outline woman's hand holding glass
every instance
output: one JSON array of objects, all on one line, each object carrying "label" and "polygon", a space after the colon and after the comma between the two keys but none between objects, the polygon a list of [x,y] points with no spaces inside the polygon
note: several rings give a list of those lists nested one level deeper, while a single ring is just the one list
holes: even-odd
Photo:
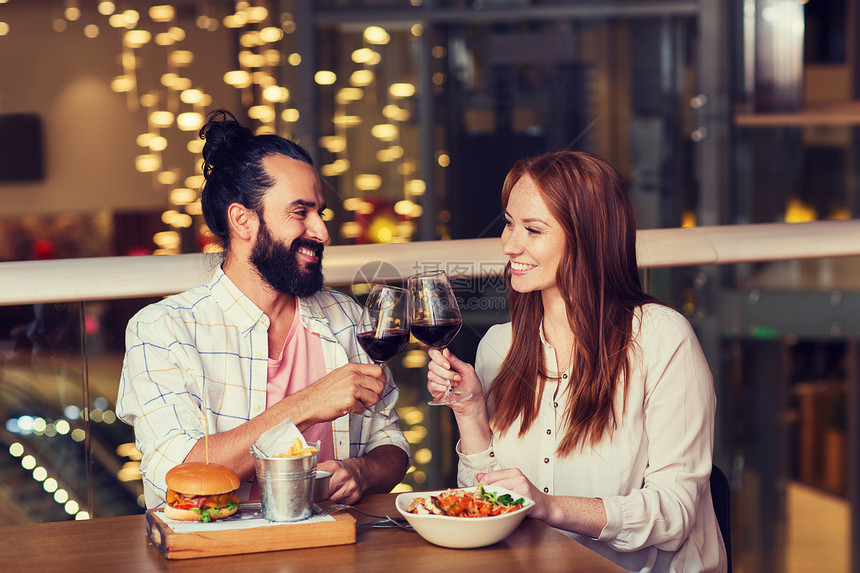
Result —
[{"label": "woman's hand holding glass", "polygon": [[461,453],[468,454],[483,452],[489,447],[492,439],[492,432],[490,431],[488,410],[481,382],[474,369],[470,364],[460,360],[448,350],[430,349],[429,354],[431,360],[428,366],[428,390],[434,397],[447,394],[449,386],[454,386],[456,390],[469,396],[468,398],[447,404],[455,414],[460,432],[459,449]]},{"label": "woman's hand holding glass", "polygon": [[485,409],[481,382],[472,366],[457,357],[447,349],[441,350],[432,348],[427,351],[430,358],[428,366],[428,390],[433,398],[444,397],[451,387],[455,387],[464,394],[468,394],[471,398],[448,404],[456,414],[468,415],[476,413],[475,408]]}]

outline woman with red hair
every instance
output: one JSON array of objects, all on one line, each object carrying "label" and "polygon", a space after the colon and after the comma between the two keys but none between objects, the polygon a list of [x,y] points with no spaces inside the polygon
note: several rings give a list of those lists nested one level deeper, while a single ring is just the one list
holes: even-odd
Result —
[{"label": "woman with red hair", "polygon": [[587,152],[557,152],[517,162],[508,174],[502,192],[505,221],[501,247],[509,260],[507,274],[511,323],[493,326],[479,344],[474,368],[447,351],[432,350],[427,387],[434,396],[443,392],[449,382],[473,393],[471,399],[451,404],[460,430],[458,481],[461,486],[498,484],[537,502],[529,516],[543,520],[631,571],[726,571],[726,554],[710,496],[715,400],[711,372],[688,320],[642,291],[636,261],[636,229],[633,209],[619,173],[607,161]]}]

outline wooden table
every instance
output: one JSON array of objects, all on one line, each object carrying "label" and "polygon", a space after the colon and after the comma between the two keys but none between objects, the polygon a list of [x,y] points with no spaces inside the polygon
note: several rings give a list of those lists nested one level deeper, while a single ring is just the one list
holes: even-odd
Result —
[{"label": "wooden table", "polygon": [[[464,550],[446,549],[428,543],[415,533],[399,529],[372,529],[360,525],[374,520],[352,511],[358,523],[357,544],[184,560],[166,560],[146,536],[144,515],[92,519],[87,521],[75,521],[0,527],[0,569],[12,571],[53,572],[133,571],[138,572],[165,571],[248,572],[381,571],[522,571],[526,572],[559,571],[618,572],[622,570],[607,560],[538,520],[527,519],[504,541],[490,547]],[[358,505],[365,511],[379,515],[398,515],[394,506],[394,494],[370,495]]]}]

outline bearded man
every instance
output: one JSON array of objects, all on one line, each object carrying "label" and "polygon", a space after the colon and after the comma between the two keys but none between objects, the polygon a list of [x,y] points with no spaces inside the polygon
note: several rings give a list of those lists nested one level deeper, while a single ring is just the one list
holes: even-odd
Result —
[{"label": "bearded man", "polygon": [[322,287],[321,257],[329,235],[321,215],[325,207],[320,180],[306,151],[295,143],[273,134],[254,135],[228,112],[218,110],[201,130],[204,165],[203,212],[207,225],[223,246],[223,259],[208,283],[144,308],[130,320],[126,334],[126,350],[117,404],[119,418],[134,427],[136,444],[142,454],[141,469],[148,509],[164,504],[166,471],[183,462],[206,461],[227,465],[244,481],[237,493],[242,500],[257,496],[250,445],[265,431],[289,418],[309,441],[319,441],[318,469],[331,471],[330,496],[336,502],[353,503],[366,493],[389,492],[404,476],[409,462],[409,446],[400,429],[394,407],[399,393],[387,368],[372,364],[355,339],[361,309],[350,297]]}]

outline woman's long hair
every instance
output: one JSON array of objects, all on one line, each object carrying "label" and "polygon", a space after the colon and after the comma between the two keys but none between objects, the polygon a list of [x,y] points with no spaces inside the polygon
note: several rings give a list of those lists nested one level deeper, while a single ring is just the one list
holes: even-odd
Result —
[{"label": "woman's long hair", "polygon": [[[591,153],[566,151],[518,161],[509,172],[503,185],[502,202],[506,209],[514,184],[523,177],[529,177],[535,184],[545,204],[564,232],[566,247],[559,264],[556,280],[565,302],[568,322],[573,333],[570,385],[566,392],[565,420],[567,428],[558,449],[558,455],[567,455],[575,449],[598,443],[606,433],[611,436],[623,412],[616,412],[614,399],[620,383],[626,400],[631,361],[629,349],[633,343],[633,317],[635,309],[645,303],[657,301],[642,291],[636,261],[636,228],[634,212],[620,175],[612,165]],[[519,293],[513,290],[507,273],[514,346],[508,353],[489,391],[489,398],[493,408],[491,423],[495,431],[506,432],[519,420],[519,435],[523,436],[535,420],[548,373],[544,367],[544,355],[539,333],[543,312],[541,291]]]}]

